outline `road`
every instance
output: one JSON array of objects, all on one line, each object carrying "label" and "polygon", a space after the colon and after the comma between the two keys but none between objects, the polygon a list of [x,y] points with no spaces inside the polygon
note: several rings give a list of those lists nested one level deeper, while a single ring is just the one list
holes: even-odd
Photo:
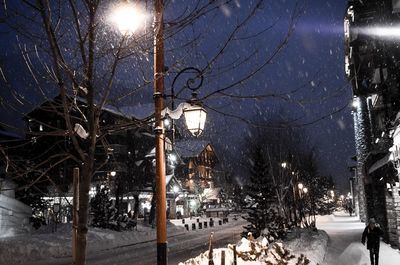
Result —
[{"label": "road", "polygon": [[[230,243],[237,243],[240,239],[240,234],[243,230],[244,220],[232,220],[230,223],[215,227],[201,230],[192,231],[168,238],[168,265],[176,265],[183,261],[197,256],[208,249],[208,244],[210,233],[214,231],[213,242],[214,248],[223,247]],[[156,264],[156,241],[145,242],[98,252],[88,254],[87,261],[87,265],[152,265]],[[32,265],[71,265],[71,258],[62,258],[60,259],[53,259],[36,263],[32,263]]]}]

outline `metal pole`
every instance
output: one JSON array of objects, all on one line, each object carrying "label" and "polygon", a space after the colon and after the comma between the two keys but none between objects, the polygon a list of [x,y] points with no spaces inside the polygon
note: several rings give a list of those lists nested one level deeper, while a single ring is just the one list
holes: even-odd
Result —
[{"label": "metal pole", "polygon": [[167,242],[166,219],[166,180],[164,134],[164,129],[161,114],[161,112],[164,108],[164,52],[163,29],[163,13],[164,7],[163,0],[155,0],[154,4],[155,9],[154,18],[154,91],[155,115],[155,132],[156,148],[155,152],[156,164],[156,210],[157,232],[157,265],[167,265]]},{"label": "metal pole", "polygon": [[77,244],[77,230],[78,224],[79,204],[79,168],[74,168],[73,171],[73,222],[72,247],[72,251],[73,265],[77,264],[76,256]]}]

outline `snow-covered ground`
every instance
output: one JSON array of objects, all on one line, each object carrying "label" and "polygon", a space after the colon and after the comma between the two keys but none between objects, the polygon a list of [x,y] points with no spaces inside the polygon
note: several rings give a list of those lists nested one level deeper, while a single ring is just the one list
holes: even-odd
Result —
[{"label": "snow-covered ground", "polygon": [[[52,233],[53,227],[45,226],[29,235],[6,238],[0,238],[0,264],[29,264],[28,261],[44,259],[48,257],[57,258],[71,256],[72,229],[70,224],[59,225],[57,232]],[[95,228],[90,228],[88,234],[88,252],[94,252],[126,245],[135,244],[155,240],[157,231],[150,226],[143,225],[143,222],[139,222],[138,227],[131,231],[120,232]],[[168,223],[168,235],[176,235],[181,233],[185,233],[185,228]]]},{"label": "snow-covered ground", "polygon": [[[365,246],[360,243],[362,234],[365,224],[361,223],[358,217],[351,217],[347,214],[342,212],[337,212],[332,215],[317,217],[317,224],[318,232],[310,230],[302,230],[294,231],[289,240],[284,242],[284,246],[289,249],[291,254],[293,254],[297,257],[303,254],[310,260],[310,264],[333,265],[369,265],[369,253]],[[380,265],[400,265],[400,251],[381,241],[380,254]],[[219,265],[221,258],[221,250],[225,251],[227,264],[231,264],[233,253],[230,248],[214,250],[213,254],[215,265]],[[184,264],[208,265],[208,251],[197,257],[187,261],[187,263],[181,263]],[[238,259],[238,264],[243,264],[247,265],[254,264],[266,264],[259,261],[245,261]],[[292,259],[288,264],[296,264],[291,262],[296,261]]]},{"label": "snow-covered ground", "polygon": [[[282,264],[293,265],[298,264],[299,258],[303,255],[310,261],[310,265],[322,264],[327,247],[328,237],[324,231],[317,231],[309,229],[297,229],[288,236],[289,238],[283,242],[274,243],[269,246],[267,246],[261,239],[254,241],[258,243],[252,245],[252,242],[243,238],[237,246],[236,250],[239,254],[237,257],[237,264],[242,265]],[[212,253],[214,265],[221,265],[221,260],[222,252],[224,252],[225,260],[225,264],[229,265],[233,263],[234,256],[231,244],[228,248],[222,248],[214,249]],[[197,256],[179,264],[180,265],[209,265],[209,250]],[[287,250],[287,257],[283,260],[288,263],[278,263],[276,259],[280,260],[280,254],[277,252],[283,252]],[[241,256],[245,256],[246,258],[242,260]],[[249,260],[247,258],[249,257],[254,259]]]},{"label": "snow-covered ground", "polygon": [[[6,237],[0,237],[0,264],[6,264],[10,265],[17,264],[29,264],[30,261],[51,258],[71,257],[71,253],[72,231],[71,224],[64,224],[57,227],[57,232],[53,232],[55,228],[53,225],[43,226],[38,230],[34,231],[30,234],[4,238]],[[91,253],[123,246],[133,245],[153,241],[156,239],[156,230],[149,225],[145,225],[139,220],[138,226],[134,230],[121,232],[89,227],[87,251]],[[168,237],[187,233],[187,232],[181,220],[173,220],[167,224]],[[185,223],[189,223],[191,228],[191,223],[197,223],[197,218],[187,219]],[[220,218],[213,218],[214,222],[214,226],[219,226]],[[209,221],[209,218],[200,218],[200,222],[204,225],[204,221]],[[223,224],[225,226],[231,224]]]},{"label": "snow-covered ground", "polygon": [[[365,247],[360,242],[361,235],[364,225],[355,217],[350,217],[342,213],[335,213],[334,215],[318,217],[317,228],[327,231],[299,230],[293,231],[282,245],[298,258],[302,253],[310,260],[310,264],[333,265],[360,265],[369,264],[369,255]],[[41,259],[71,257],[71,226],[59,226],[56,233],[52,233],[53,227],[47,226],[29,235],[6,238],[0,238],[0,264],[30,264],[33,260],[37,261]],[[123,246],[137,245],[141,250],[141,244],[156,240],[156,230],[146,225],[139,223],[137,230],[121,232],[90,228],[88,235],[88,253],[99,253],[103,250],[112,249]],[[380,265],[399,265],[400,255],[399,251],[382,242],[380,256]],[[191,232],[187,232],[180,219],[168,223],[168,235],[192,237],[201,233],[207,236],[212,229]],[[216,265],[221,261],[221,250],[225,250],[227,265],[233,259],[233,251],[229,247],[224,249],[217,249],[213,250]],[[191,264],[208,264],[208,253],[206,252],[197,257],[192,256],[198,263]],[[221,227],[237,226],[242,224],[243,220],[233,221],[230,217],[230,222]],[[197,219],[187,219],[185,223],[189,225],[190,231],[192,222],[198,224]],[[264,264],[259,262],[245,262],[238,260],[238,264]],[[214,229],[219,229],[218,219],[214,217]],[[209,221],[208,218],[198,220],[200,222]],[[147,247],[155,247],[150,242]],[[239,242],[230,242],[234,245]],[[247,242],[241,247],[246,247]],[[174,243],[173,238],[170,243]]]},{"label": "snow-covered ground", "polygon": [[[365,224],[361,223],[357,217],[351,217],[347,214],[342,212],[337,212],[333,215],[325,216],[319,216],[317,220],[317,227],[326,231],[329,236],[329,240],[327,252],[323,265],[365,265],[370,264],[369,259],[369,253],[365,246],[361,244],[361,237]],[[399,250],[391,248],[388,244],[381,242],[380,251],[380,265],[400,265],[400,254]]]}]

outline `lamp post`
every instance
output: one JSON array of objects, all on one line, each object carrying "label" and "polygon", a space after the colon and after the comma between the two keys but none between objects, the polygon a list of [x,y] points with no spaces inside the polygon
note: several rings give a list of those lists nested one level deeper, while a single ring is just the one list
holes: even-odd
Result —
[{"label": "lamp post", "polygon": [[164,265],[168,264],[167,257],[167,242],[166,219],[166,172],[165,161],[164,138],[164,127],[161,113],[164,108],[164,45],[163,34],[164,28],[163,17],[164,5],[163,0],[154,0],[154,83],[154,93],[153,95],[155,107],[155,134],[156,146],[155,150],[156,166],[156,213],[157,235],[157,265]]},{"label": "lamp post", "polygon": [[[190,80],[187,83],[187,87],[192,90],[192,98],[188,103],[180,104],[180,109],[169,111],[165,107],[164,96],[165,98],[164,79],[165,70],[164,59],[164,24],[163,20],[164,10],[164,0],[154,0],[154,75],[153,94],[155,110],[155,130],[154,128],[155,138],[156,184],[156,214],[157,236],[157,265],[167,265],[167,242],[166,219],[166,168],[164,140],[165,140],[164,124],[163,120],[166,113],[170,114],[171,118],[176,119],[180,117],[183,112],[189,131],[196,136],[200,135],[204,127],[206,116],[206,112],[202,107],[196,96],[196,91],[201,85],[203,78],[200,71],[194,68],[186,68],[179,73],[176,78],[186,69],[197,70],[201,77],[201,82],[199,86],[193,86]],[[131,34],[137,29],[137,25],[143,17],[135,12],[127,0],[123,0],[125,6],[121,6],[118,15],[114,15],[114,22],[118,22],[118,26],[122,34]],[[192,121],[195,112],[200,121],[194,122]],[[131,15],[127,15],[127,13],[131,12]],[[173,114],[179,114],[174,116]]]},{"label": "lamp post", "polygon": [[[166,220],[166,171],[164,137],[164,127],[162,113],[164,106],[164,35],[164,25],[163,21],[164,5],[164,0],[154,0],[154,21],[153,25],[154,29],[154,73],[153,94],[155,110],[155,127],[154,131],[155,135],[156,185],[156,214],[157,236],[157,265],[167,265],[167,243]],[[142,14],[138,13],[134,5],[130,4],[128,0],[123,0],[114,13],[112,17],[113,22],[117,25],[121,33],[125,35],[133,34],[138,27],[138,24],[141,22],[139,18],[143,18]]]}]

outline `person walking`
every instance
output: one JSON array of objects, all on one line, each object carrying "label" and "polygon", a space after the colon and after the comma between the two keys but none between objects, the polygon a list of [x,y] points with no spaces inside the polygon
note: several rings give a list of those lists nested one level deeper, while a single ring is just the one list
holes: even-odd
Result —
[{"label": "person walking", "polygon": [[369,250],[370,254],[370,259],[371,265],[379,265],[379,255],[380,241],[380,237],[383,236],[383,232],[381,229],[379,224],[377,224],[374,218],[371,218],[367,226],[364,230],[362,236],[361,242],[364,246],[366,241],[367,243],[367,249]]}]

